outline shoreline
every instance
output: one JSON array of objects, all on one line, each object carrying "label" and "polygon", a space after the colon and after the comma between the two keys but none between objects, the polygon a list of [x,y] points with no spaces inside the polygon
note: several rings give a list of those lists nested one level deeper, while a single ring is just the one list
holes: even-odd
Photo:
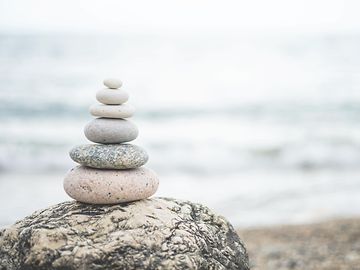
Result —
[{"label": "shoreline", "polygon": [[335,270],[350,269],[359,269],[360,261],[360,217],[354,218],[339,219],[310,224],[298,225],[280,225],[269,227],[237,229],[238,234],[244,242],[249,254],[250,264],[252,270],[293,269]]}]

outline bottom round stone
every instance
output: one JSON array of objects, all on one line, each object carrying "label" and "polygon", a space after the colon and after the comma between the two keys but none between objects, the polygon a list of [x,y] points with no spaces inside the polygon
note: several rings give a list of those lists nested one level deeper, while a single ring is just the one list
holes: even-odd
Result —
[{"label": "bottom round stone", "polygon": [[81,166],[77,166],[69,171],[65,178],[63,183],[65,192],[72,198],[81,202],[93,204],[113,204],[134,201],[148,198],[154,194],[158,188],[159,182],[157,175],[152,170],[142,167],[134,169],[122,170],[102,170]]}]

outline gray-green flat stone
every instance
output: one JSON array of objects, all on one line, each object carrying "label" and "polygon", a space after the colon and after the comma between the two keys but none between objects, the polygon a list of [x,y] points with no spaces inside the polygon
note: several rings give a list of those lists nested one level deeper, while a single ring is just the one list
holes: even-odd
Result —
[{"label": "gray-green flat stone", "polygon": [[138,146],[131,144],[109,144],[105,145],[97,144],[88,144],[74,147],[70,152],[70,157],[76,162],[82,165],[94,168],[105,169],[126,169],[137,168],[145,164],[148,160],[148,156],[145,150]]}]

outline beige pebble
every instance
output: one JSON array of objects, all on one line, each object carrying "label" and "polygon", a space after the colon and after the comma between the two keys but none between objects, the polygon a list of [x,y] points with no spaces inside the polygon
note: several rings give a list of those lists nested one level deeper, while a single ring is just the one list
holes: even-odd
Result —
[{"label": "beige pebble", "polygon": [[91,168],[82,166],[79,166],[72,169],[65,177],[63,185],[66,193],[72,198],[81,202],[93,204],[113,204],[134,201],[148,198],[154,194],[158,188],[159,182],[157,175],[152,170],[142,167],[136,169],[122,170],[104,170]]},{"label": "beige pebble", "polygon": [[105,86],[111,89],[117,89],[121,87],[122,85],[122,81],[118,79],[114,78],[108,78],[103,81],[103,82]]},{"label": "beige pebble", "polygon": [[109,144],[114,144],[126,142],[129,142],[136,139],[138,135],[138,129],[135,124],[128,120],[122,119],[99,118],[94,119],[85,126],[84,131],[86,138],[91,141],[96,143]]},{"label": "beige pebble", "polygon": [[135,110],[134,106],[130,105],[131,104],[111,105],[95,104],[90,107],[90,113],[94,116],[98,117],[111,118],[128,118],[134,115]]},{"label": "beige pebble", "polygon": [[129,100],[129,96],[128,92],[122,89],[115,90],[113,89],[100,89],[96,94],[96,99],[101,103],[109,105],[119,105],[124,103]]}]

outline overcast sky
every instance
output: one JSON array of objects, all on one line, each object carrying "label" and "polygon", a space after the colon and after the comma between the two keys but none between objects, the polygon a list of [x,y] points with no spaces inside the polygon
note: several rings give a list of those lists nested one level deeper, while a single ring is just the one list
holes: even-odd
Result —
[{"label": "overcast sky", "polygon": [[360,30],[360,21],[359,17],[360,5],[360,0],[262,0],[235,1],[187,0],[176,1],[168,0],[129,0],[125,1],[117,0],[28,0],[0,0],[0,31],[13,32],[45,31],[56,32],[115,32],[119,33],[126,32],[155,32],[174,31],[189,32],[202,31],[206,32],[223,31],[289,31],[311,32],[354,31]]}]

